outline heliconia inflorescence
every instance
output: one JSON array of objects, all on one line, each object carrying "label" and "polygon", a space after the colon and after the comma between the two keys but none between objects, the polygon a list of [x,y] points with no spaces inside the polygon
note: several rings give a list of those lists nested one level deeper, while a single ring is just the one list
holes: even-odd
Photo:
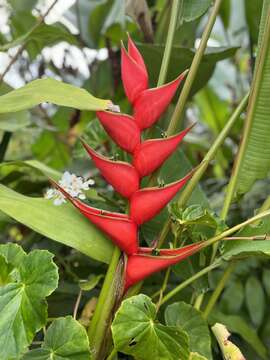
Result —
[{"label": "heliconia inflorescence", "polygon": [[138,232],[139,226],[148,221],[158,214],[185,184],[191,178],[192,173],[177,181],[161,187],[140,188],[140,183],[142,178],[149,175],[159,168],[163,163],[175,150],[191,127],[173,136],[157,139],[142,141],[141,134],[143,130],[152,126],[166,109],[174,95],[186,72],[177,77],[174,81],[156,88],[148,88],[148,73],[143,58],[133,42],[129,36],[127,50],[122,46],[121,59],[121,71],[123,84],[126,95],[133,108],[133,116],[109,111],[98,111],[97,116],[104,129],[117,145],[133,156],[132,164],[121,161],[114,161],[99,154],[82,140],[83,145],[104,178],[112,185],[114,189],[129,201],[130,209],[129,215],[105,211],[94,208],[74,198],[59,185],[54,183],[55,187],[64,194],[78,210],[107,235],[121,250],[127,254],[127,259],[125,275],[125,291],[134,284],[155,272],[165,268],[182,260],[200,250],[204,245],[200,242],[177,249],[158,249],[158,255],[153,256],[153,248],[143,248],[139,246]]}]

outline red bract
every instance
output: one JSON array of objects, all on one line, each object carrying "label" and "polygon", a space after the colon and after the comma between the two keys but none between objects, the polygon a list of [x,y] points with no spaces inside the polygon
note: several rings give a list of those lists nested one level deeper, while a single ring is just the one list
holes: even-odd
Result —
[{"label": "red bract", "polygon": [[173,152],[177,147],[190,128],[183,131],[176,135],[167,138],[147,140],[141,143],[141,132],[152,125],[165,110],[175,93],[186,72],[170,83],[154,89],[148,89],[148,74],[142,57],[132,40],[128,38],[128,52],[122,47],[122,63],[121,67],[123,84],[127,97],[133,106],[134,116],[106,111],[100,111],[96,113],[104,128],[114,141],[118,145],[133,156],[132,165],[128,163],[119,161],[113,161],[96,153],[93,149],[83,142],[84,147],[105,179],[123,196],[129,199],[130,215],[128,215],[100,210],[87,205],[80,201],[73,198],[58,185],[54,184],[72,203],[76,208],[94,224],[106,233],[117,246],[128,255],[125,279],[125,289],[155,272],[174,264],[198,251],[204,246],[201,242],[178,249],[162,249],[158,251],[160,256],[151,256],[153,249],[149,248],[140,248],[138,242],[138,226],[151,219],[158,214],[185,184],[192,174],[190,173],[180,180],[165,186],[139,189],[141,178],[149,175],[158,168]]},{"label": "red bract", "polygon": [[166,138],[157,139],[153,139],[145,141],[138,146],[137,147],[134,153],[133,164],[139,173],[141,177],[148,176],[162,165],[165,160],[172,154],[179,144],[183,138],[192,127],[192,126],[177,134]]},{"label": "red bract", "polygon": [[160,87],[148,89],[140,93],[136,100],[134,104],[134,115],[135,121],[140,129],[143,130],[152,126],[162,114],[166,109],[174,95],[179,85],[186,75],[186,71],[177,78],[173,81]]},{"label": "red bract", "polygon": [[115,113],[106,111],[98,111],[97,115],[104,128],[108,134],[115,142],[118,145],[124,150],[132,154],[140,143],[140,130],[134,120],[134,118],[128,115]]},{"label": "red bract", "polygon": [[61,192],[62,192],[67,199],[86,217],[94,224],[108,235],[117,246],[123,251],[128,254],[132,254],[138,252],[138,240],[137,236],[138,232],[137,225],[125,214],[110,212],[98,209],[85,204],[79,200],[75,199],[70,195],[60,186],[58,184],[51,180],[53,185]]},{"label": "red bract", "polygon": [[191,172],[182,179],[175,182],[167,185],[163,187],[158,187],[146,188],[136,191],[132,196],[130,200],[130,217],[136,224],[140,225],[156,216],[162,209],[176,194],[185,184],[192,174]]},{"label": "red bract", "polygon": [[138,173],[134,166],[128,163],[120,161],[113,161],[105,157],[98,154],[89,146],[86,143],[82,142],[89,155],[90,155],[96,166],[100,171],[103,176],[115,189],[118,192],[124,197],[129,198],[139,187],[139,178]]},{"label": "red bract", "polygon": [[159,250],[161,255],[162,256],[152,256],[148,254],[141,253],[128,256],[125,274],[125,291],[131,286],[147,277],[152,274],[168,267],[175,264],[201,250],[203,246],[202,242],[188,245],[179,249],[169,249],[167,250],[163,249]]}]

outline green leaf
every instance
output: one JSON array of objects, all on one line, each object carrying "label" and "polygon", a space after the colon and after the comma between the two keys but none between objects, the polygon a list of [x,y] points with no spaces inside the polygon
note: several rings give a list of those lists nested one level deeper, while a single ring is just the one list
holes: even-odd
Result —
[{"label": "green leaf", "polygon": [[45,175],[46,176],[56,180],[60,179],[62,175],[62,173],[48,166],[37,160],[33,159],[33,160],[20,161],[16,161],[4,162],[0,164],[0,173],[2,171],[1,170],[5,170],[16,171],[17,169],[21,169],[28,168],[33,169]]},{"label": "green leaf", "polygon": [[263,269],[263,282],[264,288],[269,298],[270,298],[270,269]]},{"label": "green leaf", "polygon": [[181,331],[176,327],[170,326],[165,326],[159,323],[156,319],[156,309],[150,298],[145,295],[141,294],[124,300],[116,314],[112,326],[112,331],[115,348],[123,353],[131,355],[142,360],[156,359],[165,360],[183,360],[188,359],[189,355],[188,342],[188,338],[185,332]]},{"label": "green leaf", "polygon": [[241,161],[238,176],[236,190],[240,194],[246,193],[257,179],[261,179],[266,177],[270,169],[270,147],[269,143],[270,131],[269,112],[270,114],[270,104],[269,100],[270,94],[270,87],[269,89],[270,78],[270,1],[266,0],[264,8],[260,30],[261,43],[259,47],[259,51],[257,57],[254,76],[251,88],[247,117],[245,124],[244,135],[241,152]]},{"label": "green leaf", "polygon": [[16,220],[22,223],[37,232],[51,239],[71,247],[97,260],[109,263],[113,247],[110,241],[89,221],[74,208],[70,204],[66,204],[59,206],[55,206],[52,201],[39,198],[33,198],[22,195],[0,184],[0,210]]},{"label": "green leaf", "polygon": [[[215,48],[208,47],[206,50],[201,62],[196,79],[191,91],[191,95],[195,94],[198,91],[208,82],[213,73],[217,62],[233,56],[238,48],[234,47],[228,48],[223,47]],[[194,50],[188,48],[177,46],[173,46],[170,59],[170,63],[168,69],[167,81],[170,81],[174,79],[182,72],[190,67],[194,56]],[[155,86],[158,76],[164,51],[164,45],[142,44],[136,44],[142,53],[148,69],[151,82]]]},{"label": "green leaf", "polygon": [[90,355],[88,338],[85,329],[75,320],[70,316],[64,318],[60,318],[54,321],[50,326],[47,331],[41,348],[30,351],[23,356],[22,360],[90,360]]},{"label": "green leaf", "polygon": [[262,256],[260,255],[270,256],[270,241],[266,240],[253,240],[255,241],[247,240],[235,240],[233,241],[227,241],[223,248],[222,253],[222,258],[225,260],[229,260],[233,258],[239,258],[254,255]]},{"label": "green leaf", "polygon": [[255,326],[258,327],[260,326],[263,320],[265,309],[265,297],[263,289],[261,284],[259,280],[254,276],[250,276],[247,281],[246,283],[245,290],[245,298],[250,317]]},{"label": "green leaf", "polygon": [[179,327],[179,328],[187,333],[189,337],[190,341],[190,351],[197,352],[202,355],[206,357],[208,360],[212,360],[211,345],[211,339],[207,323],[203,318],[201,312],[197,310],[192,306],[184,302],[178,302],[168,306],[165,311],[165,320],[167,325]]},{"label": "green leaf", "polygon": [[99,275],[94,275],[90,276],[88,280],[81,280],[79,283],[80,288],[85,291],[89,291],[95,288],[96,286],[104,276],[105,275],[101,274]]},{"label": "green leaf", "polygon": [[212,0],[184,0],[183,3],[183,7],[181,19],[182,17],[184,21],[189,22],[194,20],[203,15],[211,5],[212,4]]},{"label": "green leaf", "polygon": [[244,299],[245,296],[244,289],[242,282],[240,280],[236,280],[228,285],[224,291],[222,295],[221,300],[219,305],[223,312],[230,314],[239,312],[242,306]]},{"label": "green leaf", "polygon": [[52,261],[53,255],[47,251],[43,250],[34,250],[29,254],[23,256],[17,268],[18,272],[17,276],[12,277],[9,283],[0,288],[0,355],[1,359],[6,360],[13,358],[17,358],[25,349],[32,340],[36,332],[42,328],[46,324],[47,312],[47,305],[45,298],[51,294],[57,286],[58,282],[58,274],[56,265]]},{"label": "green leaf", "polygon": [[203,356],[200,355],[200,354],[192,352],[191,354],[190,352],[190,355],[189,360],[209,360]]},{"label": "green leaf", "polygon": [[50,102],[57,105],[71,107],[82,110],[104,110],[108,108],[110,101],[97,98],[93,96],[84,89],[50,78],[45,79],[40,79],[32,81],[23,87],[12,91],[0,97],[0,113],[14,112],[31,108],[43,102]]},{"label": "green leaf", "polygon": [[217,311],[213,311],[210,316],[210,322],[213,324],[217,322],[224,324],[230,332],[239,334],[257,353],[262,359],[267,359],[267,351],[264,345],[261,341],[255,330],[248,325],[240,316],[234,315],[226,315],[222,313]]},{"label": "green leaf", "polygon": [[248,0],[245,0],[245,13],[250,35],[252,40],[254,44],[257,43],[258,39],[259,29],[262,10],[263,2],[265,0],[257,0],[256,2]]},{"label": "green leaf", "polygon": [[36,4],[37,0],[24,0],[23,2],[20,0],[8,0],[8,1],[14,10],[18,11],[23,10],[31,10],[35,4]]},{"label": "green leaf", "polygon": [[[30,124],[30,114],[28,111],[24,110],[19,112],[14,113],[10,113],[0,114],[0,130],[5,131],[13,132],[22,129]],[[12,87],[11,87],[4,83],[3,83],[1,84],[0,85],[0,94],[3,95],[7,93],[12,90]]]}]

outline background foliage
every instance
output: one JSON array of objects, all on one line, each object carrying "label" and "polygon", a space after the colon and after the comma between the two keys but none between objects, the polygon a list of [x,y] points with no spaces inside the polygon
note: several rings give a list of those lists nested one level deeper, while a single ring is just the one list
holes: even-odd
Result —
[{"label": "background foliage", "polygon": [[[18,359],[32,342],[31,349],[22,359],[50,359],[65,331],[65,345],[58,355],[64,359],[75,358],[76,346],[81,349],[80,360],[89,359],[88,340],[83,326],[87,326],[93,311],[103,275],[112,252],[112,246],[99,231],[68,205],[57,207],[41,197],[48,187],[48,176],[58,180],[64,170],[95,179],[97,185],[87,193],[91,205],[118,211],[126,208],[123,200],[107,186],[83,151],[78,139],[82,134],[90,145],[115,157],[125,160],[124,155],[110,140],[97,121],[93,109],[106,107],[108,102],[99,99],[111,99],[126,113],[130,108],[123,91],[120,74],[120,52],[121,40],[126,42],[128,30],[144,56],[149,71],[151,86],[156,85],[160,69],[170,14],[170,4],[164,0],[138,1],[103,0],[58,1],[44,21],[40,15],[45,13],[52,1],[21,0],[8,0],[1,3],[2,22],[0,36],[0,74],[0,131],[2,138],[0,145],[0,242],[0,319],[0,340],[6,331],[6,324],[13,321],[12,316],[16,314],[14,325],[6,335],[9,339],[8,350],[0,359]],[[255,55],[258,50],[259,28],[263,1],[224,0],[190,95],[182,123],[186,126],[196,121],[197,125],[187,137],[183,146],[166,162],[159,176],[159,181],[169,182],[175,180],[199,163],[239,102],[249,89],[255,64]],[[136,304],[127,302],[123,304],[113,324],[113,337],[118,350],[130,355],[150,357],[140,341],[130,348],[130,343],[138,334],[125,339],[125,327],[115,332],[128,307],[130,314],[137,314],[136,307],[147,306],[143,314],[146,334],[155,320],[155,336],[147,338],[168,359],[188,359],[191,350],[193,359],[200,359],[196,352],[208,359],[221,359],[216,343],[210,348],[211,335],[201,313],[190,305],[201,293],[208,299],[223,273],[223,267],[198,280],[170,301],[171,305],[162,306],[159,319],[155,319],[151,297],[159,288],[164,278],[163,272],[146,280],[143,291]],[[209,319],[210,325],[217,321],[224,323],[233,334],[233,339],[248,359],[268,359],[270,352],[270,318],[267,310],[270,303],[270,284],[269,247],[259,240],[255,249],[253,244],[243,250],[229,243],[224,250],[224,259],[236,258],[235,269]],[[269,133],[269,47],[259,81],[260,102],[255,103],[253,111],[254,120],[246,150],[237,188],[238,192],[228,217],[227,225],[234,225],[252,215],[255,209],[259,209],[269,194],[270,184],[268,177],[270,160]],[[222,207],[231,168],[239,145],[243,119],[239,118],[200,184],[195,190],[188,205],[194,205],[183,212],[174,205],[169,210],[181,223],[184,237],[208,238],[225,227],[218,215]],[[185,1],[178,22],[167,77],[168,82],[190,66],[203,31],[212,1],[191,1]],[[168,291],[205,266],[207,253],[174,266],[168,285]],[[149,244],[154,240],[166,215],[166,209],[158,218],[142,226],[141,239]],[[265,221],[255,227],[246,227],[240,236],[269,235],[269,222]],[[167,127],[173,108],[173,104],[154,129],[154,136],[160,136]],[[36,81],[13,95],[3,95],[36,79]],[[16,349],[13,341],[23,329],[25,333]],[[259,250],[261,256],[243,259],[244,255]],[[43,257],[47,258],[47,270],[37,266]],[[73,314],[74,308],[80,324],[70,317],[53,318]],[[5,304],[12,299],[13,309],[6,309]],[[133,320],[132,315],[126,325],[129,329]],[[84,89],[66,86],[56,80]],[[70,339],[76,335],[78,344]],[[188,345],[187,334],[193,339]],[[168,341],[163,348],[164,335]],[[79,309],[75,306],[79,296]],[[26,298],[31,298],[32,303],[27,303]],[[39,310],[33,317],[34,308]],[[23,251],[15,244],[22,245]],[[7,68],[12,58],[12,66]],[[179,230],[175,224],[173,231]],[[53,261],[48,251],[54,255]]]}]

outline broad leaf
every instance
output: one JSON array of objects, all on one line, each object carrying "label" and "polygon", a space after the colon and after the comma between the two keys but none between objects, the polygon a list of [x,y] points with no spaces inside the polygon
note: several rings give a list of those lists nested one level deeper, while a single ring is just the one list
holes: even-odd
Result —
[{"label": "broad leaf", "polygon": [[89,344],[86,332],[82,325],[70,316],[58,319],[53,322],[48,329],[45,336],[44,341],[40,349],[31,350],[23,356],[22,360],[89,360],[90,358]]},{"label": "broad leaf", "polygon": [[209,360],[213,359],[212,358],[211,347],[211,339],[207,323],[203,318],[201,312],[197,310],[192,306],[184,302],[178,302],[168,306],[165,311],[165,318],[166,324],[172,326],[176,326],[187,333],[189,337],[190,341],[190,351],[199,353],[204,356]]},{"label": "broad leaf", "polygon": [[0,164],[0,172],[3,171],[16,171],[17,169],[21,169],[28,168],[33,169],[43,174],[48,177],[53,178],[51,179],[58,180],[62,175],[62,174],[56,170],[48,166],[37,160],[33,159],[34,160],[19,161],[15,161],[5,162]]},{"label": "broad leaf", "polygon": [[[42,328],[46,323],[47,313],[47,306],[45,298],[52,293],[57,286],[58,280],[58,274],[56,265],[52,261],[53,255],[44,250],[34,250],[28,255],[23,255],[19,264],[16,268],[17,272],[10,276],[9,282],[0,288],[0,358],[4,360],[8,360],[12,358],[18,358],[32,340],[36,332]],[[14,258],[14,254],[6,258],[6,263],[13,265]],[[1,245],[4,249],[2,253],[6,251],[6,245]],[[17,248],[13,252],[17,253]]]},{"label": "broad leaf", "polygon": [[[30,124],[30,113],[25,110],[14,113],[10,112],[11,113],[0,114],[0,130],[5,131],[13,132],[22,129]],[[3,95],[7,93],[12,90],[12,87],[11,87],[5,83],[1,83],[3,84],[0,84],[0,95]]]},{"label": "broad leaf", "polygon": [[[195,94],[199,90],[208,82],[213,73],[217,62],[233,56],[237,49],[236,47],[228,48],[218,47],[220,48],[208,48],[203,57],[193,86],[191,91],[191,95]],[[185,47],[173,46],[170,59],[170,64],[168,70],[168,81],[175,79],[179,74],[190,67],[194,56],[194,50]],[[156,80],[158,76],[164,51],[164,45],[141,44],[137,44],[144,57],[152,84],[156,87]]]},{"label": "broad leaf", "polygon": [[97,260],[108,263],[110,259],[113,247],[110,241],[93,225],[73,207],[69,204],[59,206],[55,206],[52,201],[39,198],[33,198],[22,195],[0,184],[0,210],[16,220],[22,223],[37,232],[51,239],[71,247]]},{"label": "broad leaf", "polygon": [[217,311],[213,311],[210,316],[210,322],[214,324],[214,323],[218,322],[223,324],[227,327],[230,332],[239,334],[258,354],[262,359],[267,359],[267,351],[264,345],[261,341],[255,330],[248,325],[240,316],[234,315],[226,315],[222,313]]},{"label": "broad leaf", "polygon": [[270,104],[269,100],[270,94],[270,87],[269,89],[270,78],[270,0],[265,0],[265,4],[263,12],[259,37],[261,40],[257,57],[254,76],[251,88],[247,117],[245,124],[244,135],[245,141],[242,142],[241,157],[241,162],[238,174],[237,192],[241,194],[246,193],[257,179],[261,179],[266,177],[270,169],[270,148],[269,144],[270,130],[269,114],[270,112]]},{"label": "broad leaf", "polygon": [[155,306],[147,296],[141,294],[123,301],[115,316],[112,326],[112,331],[115,348],[124,353],[131,355],[142,360],[156,359],[165,360],[184,360],[189,358],[188,338],[185,332],[181,331],[176,326],[165,326],[159,323],[156,319],[156,310]]},{"label": "broad leaf", "polygon": [[104,110],[109,107],[110,101],[97,98],[93,96],[84,89],[50,78],[42,79],[35,80],[20,88],[12,91],[0,97],[0,113],[14,112],[31,108],[43,102],[49,102],[61,106],[65,106],[83,110]]}]

